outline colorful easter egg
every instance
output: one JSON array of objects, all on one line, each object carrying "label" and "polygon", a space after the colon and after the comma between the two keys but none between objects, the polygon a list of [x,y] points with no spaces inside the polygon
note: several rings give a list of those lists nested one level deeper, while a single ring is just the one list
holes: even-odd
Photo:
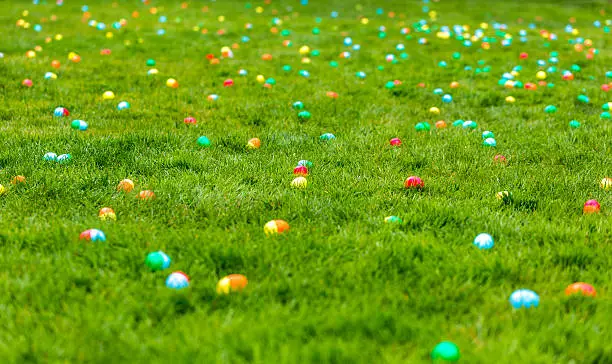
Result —
[{"label": "colorful easter egg", "polygon": [[113,209],[108,207],[103,207],[99,212],[98,217],[102,220],[104,221],[109,220],[116,220],[116,215]]},{"label": "colorful easter egg", "polygon": [[523,308],[527,308],[538,307],[540,300],[540,298],[534,291],[526,289],[520,289],[513,292],[510,297],[509,300],[513,308],[518,309]]},{"label": "colorful easter egg", "polygon": [[57,161],[57,154],[52,152],[48,152],[44,154],[43,159],[43,160],[48,161]]},{"label": "colorful easter egg", "polygon": [[404,183],[404,187],[407,189],[420,189],[424,188],[424,183],[420,177],[415,176],[411,176],[406,179]]},{"label": "colorful easter egg", "polygon": [[443,361],[449,362],[453,362],[458,361],[460,357],[460,353],[459,349],[457,345],[451,342],[447,341],[443,341],[436,345],[432,351],[431,356],[432,360],[437,363]]},{"label": "colorful easter egg", "polygon": [[390,144],[391,146],[395,146],[397,147],[401,146],[402,143],[400,139],[398,138],[393,138],[390,140]]},{"label": "colorful easter egg", "polygon": [[190,283],[190,279],[189,278],[185,273],[180,271],[176,271],[176,272],[171,273],[167,278],[165,283],[167,287],[172,289],[176,289],[176,290],[188,287]]},{"label": "colorful easter egg", "polygon": [[239,274],[231,274],[221,279],[217,284],[216,291],[219,294],[228,294],[233,292],[237,292],[241,291],[247,286],[248,282],[247,278],[243,275]]},{"label": "colorful easter egg", "polygon": [[289,225],[286,221],[282,220],[272,220],[270,221],[264,225],[264,232],[266,236],[269,236],[283,233],[289,229]]},{"label": "colorful easter egg", "polygon": [[156,197],[154,192],[150,190],[143,190],[139,192],[138,197],[141,200],[151,200],[155,198]]},{"label": "colorful easter egg", "polygon": [[97,229],[89,229],[82,232],[79,237],[81,240],[85,240],[93,242],[104,242],[106,241],[106,237],[104,233],[101,230]]},{"label": "colorful easter egg", "polygon": [[82,120],[73,120],[71,124],[71,128],[74,129],[82,131],[86,131],[88,128],[88,123]]},{"label": "colorful easter egg", "polygon": [[111,91],[105,91],[102,96],[104,100],[110,100],[115,98],[115,94]]},{"label": "colorful easter egg", "polygon": [[301,176],[308,176],[308,171],[307,167],[298,165],[298,166],[294,168],[293,173],[294,175]]},{"label": "colorful easter egg", "polygon": [[171,261],[170,257],[160,250],[156,252],[152,252],[148,254],[145,261],[145,265],[152,271],[158,271],[163,270],[169,268]]},{"label": "colorful easter egg", "polygon": [[494,244],[494,240],[493,240],[492,236],[486,233],[482,233],[478,235],[477,235],[473,242],[474,245],[480,249],[485,250],[487,250],[493,248]]},{"label": "colorful easter egg", "polygon": [[128,193],[132,191],[133,190],[135,186],[133,181],[129,179],[122,179],[117,186],[117,191],[120,191]]},{"label": "colorful easter egg", "polygon": [[72,158],[72,157],[70,154],[66,153],[67,154],[62,154],[57,157],[57,162],[61,164],[69,163]]},{"label": "colorful easter egg", "polygon": [[197,143],[199,146],[206,147],[210,147],[211,143],[209,139],[205,136],[201,136],[197,139]]},{"label": "colorful easter egg", "polygon": [[295,188],[303,189],[307,187],[307,181],[305,177],[301,176],[298,177],[297,177],[291,182],[291,186]]},{"label": "colorful easter egg", "polygon": [[261,144],[261,142],[259,138],[252,138],[248,140],[247,144],[247,148],[252,150],[255,149],[259,149]]},{"label": "colorful easter egg", "polygon": [[593,199],[586,201],[583,208],[583,213],[586,214],[599,213],[600,211],[600,205],[597,200]]},{"label": "colorful easter egg", "polygon": [[587,283],[581,282],[577,282],[572,284],[571,284],[566,288],[565,292],[566,296],[579,295],[590,297],[596,297],[596,292],[595,288],[591,285]]},{"label": "colorful easter egg", "polygon": [[58,117],[62,117],[69,116],[70,114],[70,113],[66,108],[62,107],[58,107],[54,109],[54,116]]},{"label": "colorful easter egg", "polygon": [[394,223],[400,224],[403,222],[402,219],[397,216],[391,215],[393,216],[388,216],[384,218],[384,222],[387,223],[391,224]]}]

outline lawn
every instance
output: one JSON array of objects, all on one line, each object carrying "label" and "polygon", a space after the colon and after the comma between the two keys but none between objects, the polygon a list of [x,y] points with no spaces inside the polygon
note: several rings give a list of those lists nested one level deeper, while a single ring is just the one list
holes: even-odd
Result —
[{"label": "lawn", "polygon": [[[601,107],[612,100],[612,15],[608,2],[399,1],[264,1],[72,1],[1,1],[0,6],[0,185],[0,323],[0,363],[430,363],[432,350],[441,340],[456,343],[463,363],[612,363],[612,188],[601,188],[601,180],[612,175],[612,122]],[[540,298],[538,307],[514,309],[508,298],[517,289],[532,289]],[[230,274],[246,275],[249,284],[242,290],[217,294],[217,281]],[[153,271],[144,263],[149,252],[163,251],[172,259],[169,269]],[[597,296],[565,295],[567,285],[582,281],[594,286]],[[306,188],[291,186],[300,160],[310,160]],[[178,270],[189,276],[188,288],[168,289],[165,278]],[[263,226],[270,220],[286,220],[290,229],[266,236]],[[481,250],[472,243],[479,233],[490,233],[495,245]],[[93,228],[103,230],[107,241],[80,239],[81,232]],[[599,213],[584,214],[583,205],[594,198],[601,206]],[[408,176],[421,177],[424,188],[404,188]],[[136,187],[130,192],[116,190],[120,180],[131,179]],[[98,218],[103,206],[113,208],[117,220]],[[42,157],[50,152],[72,156],[60,162]],[[496,146],[484,145],[483,132],[492,131]],[[85,121],[86,131],[70,127],[75,119]],[[53,116],[57,106],[69,109],[69,116]],[[260,138],[261,148],[248,148],[250,138]],[[210,146],[199,145],[200,136],[207,136]],[[167,79],[175,79],[179,87],[167,87]],[[138,198],[147,189],[155,198]],[[130,108],[117,109],[123,100]]]}]

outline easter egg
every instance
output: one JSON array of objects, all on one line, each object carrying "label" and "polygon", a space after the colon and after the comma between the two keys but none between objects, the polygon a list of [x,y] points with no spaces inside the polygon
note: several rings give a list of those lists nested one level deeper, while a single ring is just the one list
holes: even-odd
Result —
[{"label": "easter egg", "polygon": [[72,158],[70,154],[62,154],[57,157],[57,162],[61,164],[68,163],[71,159]]},{"label": "easter egg", "polygon": [[158,271],[163,270],[169,268],[171,261],[170,257],[160,250],[156,252],[152,252],[148,254],[145,260],[145,264],[150,270],[154,271]]},{"label": "easter egg", "polygon": [[22,81],[22,85],[26,87],[32,87],[33,83],[33,81],[29,79],[25,79]]},{"label": "easter egg", "polygon": [[330,133],[324,133],[318,138],[322,141],[328,141],[332,140],[336,138],[334,134]]},{"label": "easter egg", "polygon": [[581,102],[582,103],[589,103],[590,99],[585,95],[581,95],[577,96],[577,101]]},{"label": "easter egg", "polygon": [[81,120],[74,120],[73,122],[72,120],[71,127],[72,129],[76,129],[82,131],[83,131],[87,130],[88,126],[88,125],[85,121]]},{"label": "easter egg", "polygon": [[241,291],[247,286],[248,282],[247,278],[243,275],[239,274],[232,274],[223,278],[217,283],[216,290],[217,294],[228,294],[232,292],[236,292]]},{"label": "easter egg", "polygon": [[313,167],[313,163],[307,160],[301,160],[296,164],[299,166],[303,166],[307,168],[311,168]]},{"label": "easter egg", "polygon": [[180,271],[176,271],[176,272],[171,273],[167,278],[165,283],[168,288],[175,289],[180,289],[185,288],[189,286],[190,280],[188,276],[184,273]]},{"label": "easter egg", "polygon": [[44,154],[43,159],[43,160],[48,161],[57,161],[57,154],[52,152],[48,152]]},{"label": "easter egg", "polygon": [[566,296],[579,295],[590,297],[596,297],[596,291],[592,285],[582,282],[577,282],[572,284],[571,284],[566,288],[565,292]]},{"label": "easter egg", "polygon": [[431,357],[434,362],[438,362],[443,361],[453,362],[458,361],[460,357],[460,353],[459,349],[457,345],[451,342],[447,341],[443,341],[435,346],[431,353]]},{"label": "easter egg", "polygon": [[494,244],[494,240],[493,240],[492,236],[486,233],[482,233],[478,235],[477,235],[473,242],[474,245],[480,249],[485,250],[487,250],[493,248]]},{"label": "easter egg", "polygon": [[300,121],[305,121],[311,118],[311,116],[310,112],[303,110],[304,111],[300,111],[297,116]]},{"label": "easter egg", "polygon": [[82,232],[79,237],[81,240],[85,240],[93,242],[104,242],[106,241],[106,237],[104,233],[100,230],[96,229],[89,229]]},{"label": "easter egg", "polygon": [[135,186],[133,181],[129,179],[122,179],[117,186],[117,191],[120,191],[128,193],[132,191],[133,190]]},{"label": "easter egg", "polygon": [[556,106],[552,105],[549,105],[545,107],[545,110],[544,108],[545,113],[550,113],[548,114],[555,113],[557,110]]},{"label": "easter egg", "polygon": [[612,110],[612,102],[608,102],[602,105],[602,110],[607,111]]},{"label": "easter egg", "polygon": [[297,110],[302,110],[304,108],[304,104],[300,101],[297,101],[292,104],[292,107]]},{"label": "easter egg", "polygon": [[407,189],[421,189],[424,187],[424,183],[420,177],[415,176],[411,176],[406,179],[404,183],[404,187]]},{"label": "easter egg", "polygon": [[484,140],[483,143],[484,146],[495,147],[496,145],[496,140],[493,138],[488,138]]},{"label": "easter egg", "polygon": [[283,233],[289,229],[289,225],[286,221],[282,220],[272,220],[270,221],[264,225],[264,232],[266,236],[269,236]]},{"label": "easter egg", "polygon": [[160,72],[156,69],[151,69],[147,71],[147,75],[151,76],[152,75],[156,75]]},{"label": "easter egg", "polygon": [[305,45],[299,48],[299,52],[301,55],[305,55],[309,53],[310,53],[310,47],[309,47]]},{"label": "easter egg", "polygon": [[166,86],[170,88],[178,88],[179,86],[178,81],[176,79],[170,78],[166,80]]},{"label": "easter egg", "polygon": [[52,72],[46,72],[44,76],[44,79],[49,80],[53,80],[57,79],[58,75]]},{"label": "easter egg", "polygon": [[205,136],[200,136],[197,140],[197,144],[203,147],[210,147],[211,143],[207,137]]},{"label": "easter egg", "polygon": [[513,308],[517,309],[524,308],[538,307],[540,300],[540,298],[534,291],[526,289],[520,289],[513,292],[510,297],[509,300]]},{"label": "easter egg", "polygon": [[445,121],[443,120],[438,120],[440,121],[436,121],[435,126],[438,129],[442,129],[447,127],[447,125]]},{"label": "easter egg", "polygon": [[500,154],[498,154],[494,156],[494,162],[500,164],[506,164],[507,162],[507,160],[505,156]]},{"label": "easter egg", "polygon": [[25,183],[26,179],[26,177],[22,175],[17,175],[11,179],[11,184],[16,185]]},{"label": "easter egg", "polygon": [[493,132],[489,131],[484,131],[482,134],[482,138],[485,139],[489,138],[493,138],[495,137]]},{"label": "easter egg", "polygon": [[540,80],[544,80],[548,77],[547,76],[546,72],[542,71],[538,71],[536,74],[536,78]]},{"label": "easter egg", "polygon": [[306,176],[308,175],[308,171],[307,167],[298,165],[298,166],[294,168],[293,173],[295,175],[302,176]]},{"label": "easter egg", "polygon": [[307,187],[307,181],[305,177],[301,176],[298,177],[297,177],[291,182],[291,186],[295,188],[303,189]]},{"label": "easter egg", "polygon": [[252,150],[253,149],[259,149],[261,144],[261,142],[259,138],[252,138],[248,140],[247,144],[247,148]]},{"label": "easter egg", "polygon": [[0,184],[0,196],[6,194],[8,190],[7,189],[7,188]]},{"label": "easter egg", "polygon": [[69,116],[70,114],[68,110],[66,108],[62,107],[58,107],[54,109],[54,116],[58,117],[62,117]]},{"label": "easter egg", "polygon": [[194,125],[198,122],[197,121],[194,117],[189,116],[189,117],[184,118],[184,124],[189,125]]},{"label": "easter egg", "polygon": [[403,222],[402,219],[397,216],[391,215],[393,216],[388,216],[384,218],[384,222],[387,223],[391,224],[392,223],[396,223],[400,224]]},{"label": "easter egg", "polygon": [[102,96],[104,100],[110,100],[115,98],[115,94],[111,91],[105,91]]},{"label": "easter egg", "polygon": [[219,97],[219,96],[215,94],[212,94],[207,96],[207,100],[212,102],[213,101],[217,101]]},{"label": "easter egg", "polygon": [[398,138],[393,138],[390,140],[390,144],[391,146],[395,146],[397,147],[401,146],[402,143],[400,139]]},{"label": "easter egg", "polygon": [[151,200],[155,198],[156,197],[154,192],[150,190],[143,190],[139,192],[138,197],[141,200]]},{"label": "easter egg", "polygon": [[605,111],[601,113],[600,116],[601,119],[611,119],[611,116],[610,112],[606,111]]},{"label": "easter egg", "polygon": [[576,120],[572,120],[569,122],[569,126],[573,129],[576,129],[580,127],[581,125],[581,123]]},{"label": "easter egg", "polygon": [[436,107],[431,107],[429,110],[430,113],[435,114],[440,114],[440,109]]},{"label": "easter egg", "polygon": [[223,86],[226,87],[230,87],[234,85],[234,81],[231,79],[227,79],[223,82]]},{"label": "easter egg", "polygon": [[116,215],[113,209],[108,207],[103,207],[99,212],[98,217],[102,220],[104,221],[109,220],[116,220]]},{"label": "easter egg", "polygon": [[153,59],[149,59],[146,61],[146,65],[150,67],[154,66],[156,65],[156,61]]},{"label": "easter egg", "polygon": [[452,96],[448,94],[447,94],[442,97],[442,101],[445,103],[449,103],[452,102]]},{"label": "easter egg", "polygon": [[117,109],[121,111],[121,110],[125,110],[130,108],[130,104],[129,103],[125,101],[121,101],[117,106]]},{"label": "easter egg", "polygon": [[501,191],[496,193],[496,198],[504,203],[508,203],[512,202],[513,196],[511,192],[507,191]]},{"label": "easter egg", "polygon": [[602,179],[600,183],[600,187],[605,190],[607,190],[612,189],[612,178],[608,177],[606,177]]},{"label": "easter egg", "polygon": [[51,67],[56,68],[54,69],[59,69],[61,65],[61,63],[57,60],[53,60],[51,63]]},{"label": "easter egg", "polygon": [[430,126],[429,123],[425,122],[420,122],[415,125],[415,129],[417,132],[428,131],[430,130]]},{"label": "easter egg", "polygon": [[599,213],[600,211],[600,205],[597,200],[593,199],[586,201],[583,208],[583,213],[586,214]]},{"label": "easter egg", "polygon": [[468,120],[464,122],[463,123],[462,125],[463,129],[472,129],[472,130],[477,128],[477,123],[471,120]]}]

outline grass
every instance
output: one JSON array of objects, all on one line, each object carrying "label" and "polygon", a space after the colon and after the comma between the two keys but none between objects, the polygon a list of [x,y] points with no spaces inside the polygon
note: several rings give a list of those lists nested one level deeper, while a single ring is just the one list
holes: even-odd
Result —
[{"label": "grass", "polygon": [[[599,117],[601,105],[612,97],[600,89],[610,65],[610,34],[592,24],[609,18],[605,2],[507,4],[475,1],[428,3],[439,19],[431,21],[419,2],[362,3],[361,11],[347,1],[301,5],[297,2],[252,3],[251,9],[241,2],[192,2],[183,10],[178,2],[88,1],[91,18],[109,25],[124,17],[128,23],[111,38],[82,21],[81,3],[68,1],[62,6],[16,1],[0,3],[3,58],[0,62],[0,167],[0,183],[9,189],[0,199],[0,357],[2,362],[369,363],[427,363],[432,348],[443,339],[457,343],[464,363],[611,363],[612,195],[598,186],[601,179],[612,174],[611,123]],[[477,41],[472,47],[415,31],[412,24],[424,17],[431,26],[490,23],[486,34],[494,37],[493,22],[506,23],[515,40],[509,48],[496,43],[486,52]],[[497,85],[501,75],[522,64],[521,82],[536,82],[537,59],[548,60],[551,51],[558,51],[558,71],[548,75],[553,86],[531,91]],[[592,40],[599,53],[592,61],[574,50],[564,29],[573,15],[581,36]],[[246,274],[250,282],[243,293],[219,296],[214,289],[219,278],[232,273]],[[537,309],[512,310],[507,298],[519,288],[533,289],[542,299]],[[314,162],[306,190],[291,189],[292,171],[301,158]],[[172,259],[170,270],[149,272],[143,262],[147,253],[163,249]],[[565,297],[565,286],[578,281],[588,282],[598,290],[597,298]],[[177,292],[164,287],[165,277],[179,269],[191,277],[190,287]],[[266,238],[262,226],[271,219],[285,219],[291,226],[289,233]],[[212,66],[205,57],[237,42],[235,57]],[[94,226],[106,232],[106,244],[79,241],[79,233]],[[362,46],[350,59],[340,59],[344,31]],[[491,251],[479,251],[471,242],[481,232],[491,233],[496,245]],[[272,9],[276,9],[290,35],[271,34]],[[43,162],[44,152],[71,153],[70,164]],[[404,190],[403,181],[414,174],[426,182],[423,191]],[[595,197],[602,205],[600,214],[582,215],[582,204]],[[291,105],[300,99],[313,117],[300,123]],[[116,192],[116,184],[126,177],[135,180],[136,190],[128,194]],[[403,42],[409,57],[392,64],[384,61]],[[96,215],[101,207],[113,207],[117,222],[101,222]],[[479,127],[472,132],[449,125],[456,119],[475,120]],[[321,52],[303,65],[298,50],[304,44]],[[498,144],[494,149],[482,146],[481,132],[493,130]],[[561,72],[576,63],[582,68],[573,81],[562,81]],[[494,195],[503,189],[514,193],[514,203],[502,204]],[[83,133],[69,128],[73,118],[88,121],[89,129]],[[454,96],[453,102],[445,105],[432,89],[440,87]],[[149,202],[137,200],[136,193],[148,188],[158,196]],[[73,113],[67,118],[52,117],[55,106],[65,106]],[[548,42],[538,35],[541,28],[554,31],[560,39]],[[252,136],[261,138],[261,149],[249,151],[245,145]],[[254,79],[260,74],[277,82],[268,90]],[[155,59],[158,76],[147,76],[146,59]],[[210,148],[200,148],[195,140],[204,134],[213,142]],[[413,126],[427,120],[433,130],[418,134]],[[388,215],[400,216],[402,225],[384,224]],[[28,178],[23,186],[9,184],[16,174]],[[79,64],[66,60],[71,50],[83,57]],[[132,105],[130,110],[118,111],[115,105],[124,99]],[[492,163],[495,154],[506,155],[508,165]],[[333,142],[318,141],[325,131],[337,135]],[[38,44],[43,48],[32,60],[24,56]],[[519,42],[518,30],[529,29],[528,42]],[[179,81],[178,90],[164,86],[170,76]],[[392,137],[402,138],[402,147],[394,148],[388,144]],[[182,124],[187,115],[198,119],[196,127]],[[589,105],[576,102],[579,93],[591,97]],[[14,26],[20,18],[32,23],[30,29]],[[399,32],[403,25],[413,29],[409,40]],[[101,99],[108,89],[118,96],[110,102]],[[403,82],[392,90],[383,87],[391,79]],[[553,103],[559,112],[545,115],[543,108]],[[434,121],[447,120],[448,128],[435,130]],[[49,70],[59,74],[56,81],[42,79]],[[45,43],[45,37],[63,34],[63,40]],[[378,26],[387,26],[386,39],[378,38]],[[578,130],[567,126],[573,118],[583,123]],[[35,83],[30,89],[19,85],[27,77]],[[228,77],[236,82],[230,89],[221,85]],[[442,109],[440,116],[428,113],[432,105]],[[58,71],[50,67],[54,58],[63,63]],[[272,62],[260,60],[263,53],[273,54]],[[206,96],[218,93],[218,102],[208,102]],[[367,26],[358,22],[360,14],[369,17]],[[517,98],[513,105],[503,101],[509,94]],[[528,61],[518,59],[522,51],[530,52]],[[368,74],[363,81],[354,76],[359,70]],[[421,36],[430,40],[427,46],[417,45]],[[326,91],[338,92],[338,99],[327,98]],[[309,79],[298,75],[301,68],[310,72]],[[488,66],[491,71],[475,74],[475,69]],[[110,56],[99,55],[102,48],[112,49]],[[450,81],[460,82],[460,88],[449,89]],[[192,27],[208,28],[206,35]]]}]

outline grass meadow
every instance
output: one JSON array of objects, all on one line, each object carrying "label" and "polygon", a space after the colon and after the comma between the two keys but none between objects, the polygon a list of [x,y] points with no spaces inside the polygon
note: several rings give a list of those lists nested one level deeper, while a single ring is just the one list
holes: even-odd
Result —
[{"label": "grass meadow", "polygon": [[[431,363],[431,351],[440,340],[457,344],[463,363],[612,363],[612,191],[600,187],[601,179],[612,176],[612,121],[601,117],[603,103],[612,102],[612,88],[611,8],[608,2],[396,1],[253,1],[63,1],[1,1],[0,5],[0,183],[5,189],[0,201],[0,361],[7,363]],[[513,291],[524,288],[536,291],[541,300],[538,308],[513,309],[508,300]],[[248,277],[245,290],[226,295],[215,292],[218,280],[234,272]],[[144,264],[147,253],[162,250],[173,260],[169,269],[153,272]],[[305,189],[292,188],[293,170],[300,160],[312,161]],[[567,285],[585,281],[597,289],[597,297],[565,296]],[[165,287],[166,276],[180,270],[190,277],[189,288],[175,290]],[[291,228],[282,234],[266,236],[262,227],[273,219],[284,219]],[[104,231],[107,242],[81,241],[79,234],[90,227]],[[496,246],[482,251],[471,243],[482,232],[491,234]],[[43,160],[46,152],[72,155],[67,164]],[[599,200],[601,212],[583,215],[583,204],[590,199]],[[419,176],[425,184],[421,190],[403,188],[408,176]],[[117,221],[101,221],[97,212],[105,206],[114,209]],[[117,192],[116,184],[127,177],[135,183],[134,192]],[[312,117],[303,121],[291,105],[300,100]],[[483,146],[482,132],[493,131],[497,146]],[[153,190],[156,199],[145,201],[136,198],[141,190]],[[73,120],[85,120],[89,128],[83,132],[70,127]],[[475,121],[475,129],[452,125],[456,120]],[[54,117],[55,107],[67,107],[71,116]],[[453,98],[449,104],[433,91],[438,87]],[[260,138],[260,149],[247,149],[248,139]],[[495,197],[502,190],[514,197],[505,203]],[[210,139],[210,147],[197,145],[200,135]],[[398,216],[402,223],[385,223],[385,216]],[[428,122],[430,130],[416,131],[419,122]],[[179,88],[166,87],[169,77],[178,81]],[[234,57],[222,56],[222,47],[230,47]],[[335,140],[321,141],[323,133],[334,133]],[[116,109],[121,100],[131,104],[128,110]],[[401,138],[401,147],[390,146],[391,138]],[[189,115],[198,121],[194,126],[183,123]],[[18,174],[26,178],[24,183],[10,183]],[[105,91],[115,92],[112,101],[102,98]],[[556,105],[556,113],[543,112],[547,105]],[[508,163],[495,163],[497,154],[505,156]],[[574,80],[563,80],[563,71],[570,71]],[[538,85],[534,91],[519,86],[529,83]],[[546,80],[537,79],[537,71],[546,71]],[[570,120],[580,121],[580,128],[569,127]],[[501,78],[515,70],[509,82]],[[586,94],[589,103],[576,100]]]}]

